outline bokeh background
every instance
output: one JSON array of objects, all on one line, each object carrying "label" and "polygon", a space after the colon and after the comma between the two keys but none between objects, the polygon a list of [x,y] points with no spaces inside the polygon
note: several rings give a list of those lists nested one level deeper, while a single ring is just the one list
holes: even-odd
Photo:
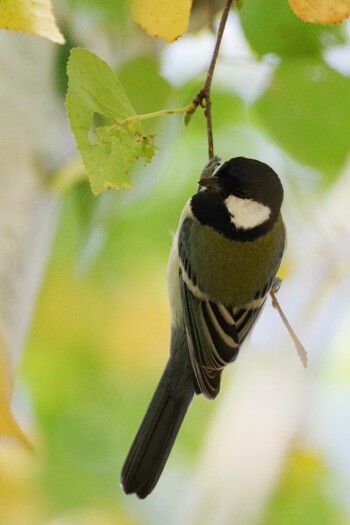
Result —
[{"label": "bokeh background", "polygon": [[145,123],[146,130],[156,134],[157,153],[152,165],[135,165],[134,188],[94,197],[76,159],[75,142],[69,131],[64,106],[66,85],[65,66],[71,45],[86,46],[114,67],[137,112],[142,113],[188,104],[202,85],[214,42],[219,2],[196,2],[189,33],[170,46],[149,37],[132,22],[125,1],[63,0],[54,3],[59,23],[69,43],[61,47],[31,36],[1,32],[1,176],[2,186],[0,224],[2,309],[15,351],[16,385],[13,408],[34,445],[34,451],[15,440],[2,438],[0,449],[0,523],[6,525],[297,525],[344,525],[350,523],[350,207],[350,78],[349,24],[332,27],[307,25],[295,17],[286,0],[247,0],[239,13],[231,12],[212,86],[215,153],[225,159],[242,154],[268,162],[279,174],[285,187],[284,215],[288,233],[288,246],[281,274],[285,281],[277,297],[308,352],[309,365],[305,371],[276,312],[268,304],[254,332],[234,365],[225,371],[220,397],[213,403],[197,397],[192,404],[166,468],[156,490],[145,502],[124,495],[119,485],[119,470],[167,359],[170,321],[166,291],[166,266],[172,238],[183,205],[196,188],[196,183],[207,158],[205,119],[198,110],[187,128],[179,115]]}]

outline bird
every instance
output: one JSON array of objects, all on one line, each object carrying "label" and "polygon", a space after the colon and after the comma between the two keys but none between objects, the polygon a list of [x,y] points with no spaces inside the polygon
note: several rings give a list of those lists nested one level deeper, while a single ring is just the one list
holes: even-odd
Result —
[{"label": "bird", "polygon": [[235,360],[243,343],[254,325],[267,299],[269,292],[280,284],[277,274],[285,247],[285,228],[281,213],[284,191],[278,175],[270,166],[258,160],[242,157],[234,157],[224,163],[215,155],[202,170],[198,190],[184,206],[172,244],[167,273],[168,291],[171,314],[171,334],[170,357],[121,470],[121,486],[126,494],[135,494],[141,499],[147,497],[154,489],[160,477],[188,408],[196,394],[202,394],[209,399],[215,399],[219,392],[222,372],[226,365]]}]

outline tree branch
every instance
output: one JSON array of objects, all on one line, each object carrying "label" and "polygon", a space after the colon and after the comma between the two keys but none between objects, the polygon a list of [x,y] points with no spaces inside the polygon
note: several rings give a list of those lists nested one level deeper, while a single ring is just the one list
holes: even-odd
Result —
[{"label": "tree branch", "polygon": [[220,21],[215,45],[211,61],[203,88],[199,92],[193,100],[194,110],[200,105],[204,110],[204,114],[206,118],[207,124],[208,148],[209,161],[214,155],[214,147],[212,126],[211,103],[211,86],[214,72],[223,35],[231,6],[234,0],[226,0]]},{"label": "tree branch", "polygon": [[279,303],[277,299],[275,294],[277,293],[279,286],[277,288],[273,288],[270,290],[270,294],[272,301],[272,305],[278,312],[290,336],[293,341],[298,355],[304,367],[306,368],[308,360],[307,353],[304,347],[301,343],[290,324]]}]

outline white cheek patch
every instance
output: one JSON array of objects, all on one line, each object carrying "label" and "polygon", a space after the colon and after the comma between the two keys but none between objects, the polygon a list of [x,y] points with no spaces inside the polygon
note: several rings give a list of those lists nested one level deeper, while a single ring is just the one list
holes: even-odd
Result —
[{"label": "white cheek patch", "polygon": [[251,199],[244,199],[231,195],[224,201],[231,216],[231,221],[237,229],[242,229],[247,230],[252,229],[262,224],[268,220],[271,214],[271,208]]}]

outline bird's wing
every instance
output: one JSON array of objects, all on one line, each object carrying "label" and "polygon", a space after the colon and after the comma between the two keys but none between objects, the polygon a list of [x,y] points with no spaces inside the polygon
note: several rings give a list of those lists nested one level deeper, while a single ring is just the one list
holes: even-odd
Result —
[{"label": "bird's wing", "polygon": [[269,292],[272,282],[267,284],[264,289],[257,293],[254,299],[243,308],[236,308],[213,301],[201,290],[196,281],[196,277],[190,264],[188,240],[190,221],[182,226],[179,237],[179,246],[180,268],[179,275],[183,310],[191,362],[199,390],[208,398],[215,398],[219,392],[222,369],[237,357],[240,346],[248,334],[256,320]]}]

